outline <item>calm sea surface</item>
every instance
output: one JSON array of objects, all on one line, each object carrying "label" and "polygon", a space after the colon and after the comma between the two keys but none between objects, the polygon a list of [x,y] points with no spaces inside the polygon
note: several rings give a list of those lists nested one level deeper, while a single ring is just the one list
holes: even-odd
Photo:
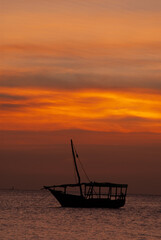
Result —
[{"label": "calm sea surface", "polygon": [[72,240],[95,239],[95,240],[116,239],[133,239],[146,240],[161,239],[161,196],[153,196],[131,195],[127,197],[127,201],[125,207],[117,210],[112,209],[79,209],[61,208],[59,204],[49,192],[44,190],[40,191],[4,191],[0,190],[0,239],[4,240],[5,239],[10,240],[25,239],[29,240],[34,239]]}]

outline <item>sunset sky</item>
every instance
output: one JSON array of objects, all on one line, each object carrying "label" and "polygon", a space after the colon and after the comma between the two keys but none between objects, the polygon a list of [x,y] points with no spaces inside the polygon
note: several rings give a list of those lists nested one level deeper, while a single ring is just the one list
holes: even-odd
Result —
[{"label": "sunset sky", "polygon": [[161,0],[61,0],[13,0],[0,0],[0,102],[0,149],[1,153],[0,168],[0,188],[8,188],[12,187],[32,189],[41,188],[44,184],[68,183],[74,181],[72,157],[70,147],[70,139],[73,138],[84,165],[92,180],[129,183],[129,193],[144,193],[161,194],[160,184],[161,180]]}]

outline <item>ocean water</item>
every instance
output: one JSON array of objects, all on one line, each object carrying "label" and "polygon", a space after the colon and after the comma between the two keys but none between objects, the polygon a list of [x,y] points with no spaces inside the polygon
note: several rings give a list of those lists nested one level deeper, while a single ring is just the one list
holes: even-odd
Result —
[{"label": "ocean water", "polygon": [[84,209],[62,208],[52,195],[47,191],[43,190],[39,191],[4,191],[0,190],[0,239],[5,240],[42,239],[49,240],[47,239],[58,240],[81,240],[85,239],[94,240],[118,239],[122,240],[129,239],[146,240],[161,239],[161,196],[143,195],[127,195],[127,201],[124,208],[118,209]]}]

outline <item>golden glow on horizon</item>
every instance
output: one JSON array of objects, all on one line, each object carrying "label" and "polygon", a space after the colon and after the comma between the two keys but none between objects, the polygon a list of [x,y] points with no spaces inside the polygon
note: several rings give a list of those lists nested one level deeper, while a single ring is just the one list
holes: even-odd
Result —
[{"label": "golden glow on horizon", "polygon": [[1,97],[1,109],[0,111],[1,117],[0,121],[1,129],[12,130],[47,130],[70,129],[74,128],[98,131],[103,131],[107,132],[111,131],[124,132],[161,132],[161,114],[160,110],[161,100],[161,95],[153,92],[143,92],[137,90],[138,93],[133,90],[116,91],[112,90],[107,91],[95,90],[70,91],[60,90],[25,89],[14,88],[3,88],[0,93]]}]

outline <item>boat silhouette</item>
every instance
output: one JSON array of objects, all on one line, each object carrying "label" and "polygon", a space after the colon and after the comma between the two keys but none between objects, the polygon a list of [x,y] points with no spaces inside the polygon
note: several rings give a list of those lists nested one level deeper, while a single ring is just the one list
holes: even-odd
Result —
[{"label": "boat silhouette", "polygon": [[[44,188],[50,191],[52,195],[56,198],[62,207],[85,208],[119,208],[124,206],[125,205],[127,190],[128,185],[126,184],[120,184],[105,182],[91,182],[93,181],[85,182],[81,182],[81,180],[80,175],[78,170],[76,158],[78,158],[78,155],[73,144],[73,142],[71,139],[71,145],[74,163],[76,173],[78,182],[75,184],[67,184],[48,186],[44,186]],[[73,192],[74,189],[78,191]]]}]

